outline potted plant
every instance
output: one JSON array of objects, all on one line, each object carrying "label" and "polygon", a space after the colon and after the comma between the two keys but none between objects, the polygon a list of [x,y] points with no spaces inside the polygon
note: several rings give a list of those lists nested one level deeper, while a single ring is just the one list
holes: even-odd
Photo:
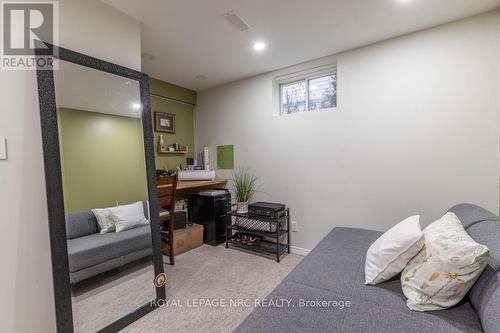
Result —
[{"label": "potted plant", "polygon": [[248,213],[248,206],[249,202],[252,198],[255,193],[255,185],[257,178],[246,169],[240,169],[233,177],[232,181],[233,183],[233,191],[236,199],[237,207],[237,213]]}]

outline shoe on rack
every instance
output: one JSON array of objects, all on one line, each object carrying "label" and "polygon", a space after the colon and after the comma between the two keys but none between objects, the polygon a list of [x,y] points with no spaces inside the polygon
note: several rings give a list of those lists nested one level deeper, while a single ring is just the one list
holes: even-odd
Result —
[{"label": "shoe on rack", "polygon": [[241,242],[241,235],[240,233],[236,233],[234,237],[234,241],[239,242]]},{"label": "shoe on rack", "polygon": [[253,236],[250,236],[247,240],[247,245],[255,245],[257,240],[257,238]]}]

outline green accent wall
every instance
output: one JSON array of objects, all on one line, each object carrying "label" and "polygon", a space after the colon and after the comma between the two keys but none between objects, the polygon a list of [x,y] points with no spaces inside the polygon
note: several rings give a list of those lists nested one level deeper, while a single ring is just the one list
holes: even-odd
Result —
[{"label": "green accent wall", "polygon": [[[154,128],[155,111],[176,114],[176,134],[156,132],[154,132],[154,139],[156,167],[159,169],[173,169],[180,164],[186,167],[186,157],[192,158],[196,155],[194,151],[194,137],[193,110],[196,103],[196,92],[191,90],[174,85],[154,78],[150,78],[151,107],[153,123]],[[162,154],[157,152],[157,145],[160,133],[163,135],[165,145],[171,144],[176,142],[180,144],[188,146],[188,154]],[[157,97],[160,96],[165,98]]]},{"label": "green accent wall", "polygon": [[58,112],[58,121],[65,208],[66,212],[69,213],[126,204],[141,200],[147,200],[147,184],[142,124],[140,119],[70,109],[60,108]]}]

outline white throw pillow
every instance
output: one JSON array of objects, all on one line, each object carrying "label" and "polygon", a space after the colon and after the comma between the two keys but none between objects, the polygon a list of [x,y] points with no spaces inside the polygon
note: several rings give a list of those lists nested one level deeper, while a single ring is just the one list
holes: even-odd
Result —
[{"label": "white throw pillow", "polygon": [[419,214],[408,218],[400,222],[391,228],[373,243],[367,251],[365,267],[365,284],[374,285],[390,279],[402,271],[410,260],[417,255],[424,245],[424,240],[419,221]]},{"label": "white throw pillow", "polygon": [[100,234],[108,233],[111,232],[115,231],[115,219],[113,215],[109,209],[107,208],[104,208],[100,209],[92,209],[92,211],[94,215],[95,216],[100,229]]},{"label": "white throw pillow", "polygon": [[115,219],[116,232],[120,232],[123,231],[148,224],[149,222],[144,215],[143,202],[139,201],[131,204],[113,207],[109,209],[113,215]]},{"label": "white throw pillow", "polygon": [[403,271],[401,277],[402,290],[407,299],[407,305],[411,310],[420,311],[428,311],[446,309],[458,303],[467,293],[486,266],[489,256],[489,250],[486,246],[476,243],[468,234],[460,221],[454,213],[450,212],[424,229],[425,247],[415,258],[411,260]]}]

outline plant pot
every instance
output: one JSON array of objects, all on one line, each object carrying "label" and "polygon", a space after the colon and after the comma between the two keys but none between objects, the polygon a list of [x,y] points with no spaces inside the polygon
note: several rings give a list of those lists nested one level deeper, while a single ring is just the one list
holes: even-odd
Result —
[{"label": "plant pot", "polygon": [[239,213],[243,214],[248,213],[248,208],[249,202],[247,201],[245,202],[237,202],[237,213]]}]

